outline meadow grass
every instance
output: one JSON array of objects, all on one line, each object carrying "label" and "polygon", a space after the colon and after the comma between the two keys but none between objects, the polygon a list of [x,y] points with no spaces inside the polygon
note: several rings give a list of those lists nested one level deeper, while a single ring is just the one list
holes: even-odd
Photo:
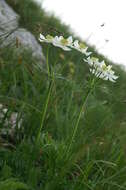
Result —
[{"label": "meadow grass", "polygon": [[[0,50],[0,103],[8,110],[0,121],[0,190],[88,190],[119,190],[126,189],[126,159],[125,152],[126,112],[125,108],[126,74],[124,70],[119,66],[113,65],[119,77],[116,83],[111,83],[107,81],[100,81],[98,85],[89,93],[90,85],[89,80],[90,76],[87,64],[82,62],[80,56],[76,51],[64,53],[62,50],[50,46],[47,56],[48,60],[48,70],[45,65],[40,70],[37,60],[31,57],[31,52],[25,50],[18,54],[16,47],[11,48],[7,47]],[[20,15],[20,24],[32,32],[38,38],[38,31],[34,30],[37,23],[46,23],[44,30],[47,33],[49,26],[54,27],[66,34],[66,36],[70,34],[68,27],[61,24],[59,20],[54,17],[47,16],[43,10],[32,1],[28,0],[7,0]],[[8,120],[13,112],[18,113],[17,123],[14,131],[8,132],[12,127],[9,123],[5,128],[6,120]],[[43,50],[46,56],[48,45],[43,44]],[[91,48],[93,54],[103,59],[102,55],[98,55],[96,51]],[[21,127],[19,129],[18,124],[21,117],[22,119]],[[82,107],[84,100],[88,96],[86,104]],[[6,135],[2,133],[3,128],[6,132]],[[52,30],[52,35],[56,32]]]}]

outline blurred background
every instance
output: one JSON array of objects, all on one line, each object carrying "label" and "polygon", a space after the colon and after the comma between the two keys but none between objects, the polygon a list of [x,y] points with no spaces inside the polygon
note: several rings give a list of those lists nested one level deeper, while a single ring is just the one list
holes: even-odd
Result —
[{"label": "blurred background", "polygon": [[62,21],[70,26],[76,34],[78,34],[82,39],[87,41],[89,44],[94,45],[99,52],[106,56],[113,61],[117,63],[120,63],[126,65],[125,47],[126,39],[126,25],[125,20],[126,16],[125,5],[125,0],[101,0],[74,0],[76,1],[70,0],[66,0],[62,1],[56,0],[34,0],[39,2],[44,9],[50,13],[52,13],[59,17]]}]

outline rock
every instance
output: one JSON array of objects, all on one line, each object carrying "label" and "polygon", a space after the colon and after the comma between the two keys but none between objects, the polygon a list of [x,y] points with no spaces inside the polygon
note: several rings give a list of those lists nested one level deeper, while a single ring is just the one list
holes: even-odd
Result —
[{"label": "rock", "polygon": [[9,34],[7,33],[13,32],[14,29],[15,31],[18,27],[18,21],[19,17],[12,9],[4,0],[0,0],[0,36],[3,36]]},{"label": "rock", "polygon": [[43,55],[41,46],[40,46],[35,38],[30,32],[25,29],[21,28],[18,29],[8,36],[4,42],[3,41],[4,46],[7,45],[11,44],[12,42],[16,42],[16,40],[17,38],[20,44],[20,48],[23,47],[23,48],[27,48],[32,50],[32,56],[36,57],[37,59],[41,61],[42,59],[44,62],[44,57]]},{"label": "rock", "polygon": [[[32,56],[36,57],[40,62],[41,63],[45,60],[44,56],[42,52],[42,48],[39,44],[35,38],[30,32],[25,29],[21,28],[20,29],[18,24],[19,16],[19,15],[13,11],[13,9],[4,1],[6,0],[0,0],[0,44],[1,42],[0,47],[2,47],[10,44],[16,44],[16,40],[18,40],[20,43],[20,47],[27,48],[28,49],[32,50]],[[18,48],[20,49],[22,48]]]}]

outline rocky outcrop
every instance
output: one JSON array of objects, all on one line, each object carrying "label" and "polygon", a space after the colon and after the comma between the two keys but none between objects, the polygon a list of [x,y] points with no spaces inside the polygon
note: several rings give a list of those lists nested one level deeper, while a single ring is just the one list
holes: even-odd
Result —
[{"label": "rocky outcrop", "polygon": [[12,8],[8,6],[4,0],[0,0],[0,36],[8,33],[9,32],[10,32],[14,30],[18,27],[18,22],[19,16],[11,9]]},{"label": "rocky outcrop", "polygon": [[38,43],[34,36],[29,32],[25,29],[21,28],[18,28],[18,29],[12,32],[3,42],[3,46],[6,46],[12,43],[12,42],[16,42],[16,40],[17,38],[21,48],[22,47],[28,48],[32,50],[32,56],[36,57],[39,60],[43,60],[44,57],[42,53],[42,49],[40,45]]},{"label": "rocky outcrop", "polygon": [[30,32],[23,28],[20,28],[18,24],[19,16],[19,15],[15,13],[11,7],[4,1],[6,0],[0,0],[0,47],[2,47],[11,44],[9,45],[16,43],[16,40],[18,40],[23,48],[31,49],[32,53],[32,56],[36,57],[40,62],[43,62],[44,60],[44,56],[42,52],[42,48],[41,47],[35,38]]}]

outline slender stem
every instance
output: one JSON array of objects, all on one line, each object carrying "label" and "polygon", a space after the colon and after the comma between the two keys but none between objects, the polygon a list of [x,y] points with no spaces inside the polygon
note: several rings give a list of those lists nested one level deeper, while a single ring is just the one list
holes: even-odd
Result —
[{"label": "slender stem", "polygon": [[48,93],[45,104],[44,110],[42,116],[40,127],[38,133],[37,137],[37,141],[38,141],[40,137],[41,131],[43,127],[44,122],[46,115],[47,110],[50,97],[52,88],[52,84],[51,82]]},{"label": "slender stem", "polygon": [[88,90],[84,99],[84,101],[82,105],[77,119],[74,129],[70,143],[68,147],[66,155],[68,159],[70,149],[71,149],[72,144],[76,135],[76,134],[79,124],[83,110],[86,105],[88,98],[93,90],[94,88],[94,78],[91,83],[91,86]]},{"label": "slender stem", "polygon": [[[50,97],[53,83],[51,80],[49,87],[48,92],[45,103],[44,110],[42,114],[42,117],[40,126],[37,136],[37,143],[40,138],[41,133],[43,126],[46,115],[47,110]],[[48,60],[49,55],[48,57],[49,53],[49,48],[48,46],[47,53],[46,60],[48,75],[48,80],[50,76],[49,61],[48,62],[49,58]]]},{"label": "slender stem", "polygon": [[49,60],[49,55],[48,57],[49,53],[49,48],[48,46],[46,58],[46,62],[48,74],[48,79],[50,75]]}]

